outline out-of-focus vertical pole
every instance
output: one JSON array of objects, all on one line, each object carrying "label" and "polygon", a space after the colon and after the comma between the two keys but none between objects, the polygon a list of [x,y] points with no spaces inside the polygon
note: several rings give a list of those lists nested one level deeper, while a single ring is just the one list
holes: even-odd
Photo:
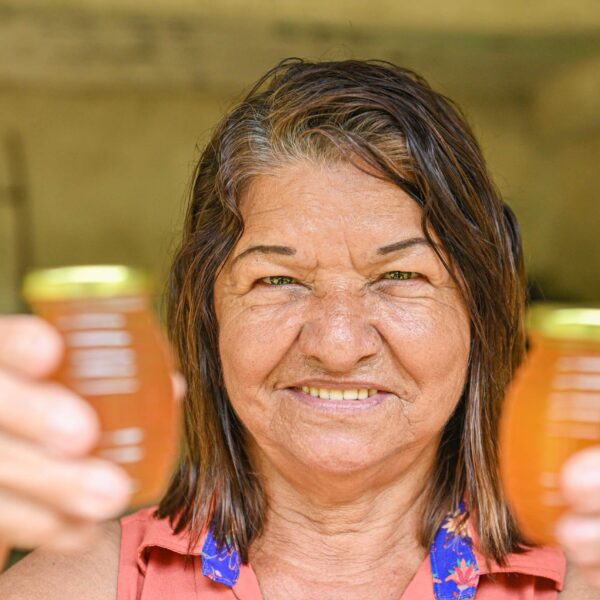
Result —
[{"label": "out-of-focus vertical pole", "polygon": [[[33,259],[31,206],[27,182],[27,172],[25,154],[21,137],[15,132],[9,132],[5,137],[4,141],[8,178],[8,184],[6,188],[6,195],[9,205],[13,206],[14,214],[15,236],[15,284],[19,287],[27,270],[31,268]],[[25,308],[22,304],[20,308]]]}]

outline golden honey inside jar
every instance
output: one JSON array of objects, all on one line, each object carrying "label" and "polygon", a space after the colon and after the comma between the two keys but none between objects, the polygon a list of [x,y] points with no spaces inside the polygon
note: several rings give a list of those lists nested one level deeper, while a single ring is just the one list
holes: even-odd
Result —
[{"label": "golden honey inside jar", "polygon": [[560,492],[560,471],[567,458],[578,451],[600,443],[600,308],[586,308],[562,305],[539,304],[531,309],[528,316],[531,348],[525,361],[518,372],[507,396],[501,427],[501,472],[506,493],[523,533],[533,542],[548,544],[555,543],[554,526],[566,508]]},{"label": "golden honey inside jar", "polygon": [[65,344],[64,358],[53,378],[87,400],[96,411],[101,425],[101,436],[93,454],[116,463],[126,470],[132,478],[135,490],[131,505],[151,503],[159,498],[166,485],[177,454],[179,417],[171,380],[172,363],[168,346],[152,310],[149,279],[142,270],[117,265],[67,267],[34,271],[24,281],[23,294],[36,314],[50,322],[63,336]]}]

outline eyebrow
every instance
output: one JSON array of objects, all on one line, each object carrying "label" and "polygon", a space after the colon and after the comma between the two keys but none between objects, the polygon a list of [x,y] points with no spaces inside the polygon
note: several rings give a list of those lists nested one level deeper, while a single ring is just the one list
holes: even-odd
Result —
[{"label": "eyebrow", "polygon": [[[291,256],[296,254],[296,249],[292,247],[279,245],[255,245],[249,247],[243,251],[233,259],[232,264],[234,264],[243,258],[255,253],[264,255],[273,254],[287,256]],[[413,237],[380,247],[377,251],[377,255],[386,255],[394,252],[398,252],[417,245],[430,245],[428,241],[423,237]]]},{"label": "eyebrow", "polygon": [[233,259],[232,264],[234,264],[243,258],[251,254],[255,253],[264,254],[262,255],[275,254],[289,256],[296,254],[296,250],[292,247],[277,245],[253,245],[243,251]]},{"label": "eyebrow", "polygon": [[377,254],[381,255],[385,255],[391,253],[401,251],[416,245],[425,245],[430,246],[430,244],[426,238],[422,237],[414,237],[403,240],[381,247],[377,250]]}]

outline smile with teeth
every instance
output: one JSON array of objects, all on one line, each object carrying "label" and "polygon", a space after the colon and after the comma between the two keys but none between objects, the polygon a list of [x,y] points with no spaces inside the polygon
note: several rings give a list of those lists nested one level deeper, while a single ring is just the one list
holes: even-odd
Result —
[{"label": "smile with teeth", "polygon": [[333,400],[363,400],[368,398],[377,394],[378,390],[376,389],[353,389],[345,390],[321,388],[303,386],[302,389],[303,392],[317,398]]}]

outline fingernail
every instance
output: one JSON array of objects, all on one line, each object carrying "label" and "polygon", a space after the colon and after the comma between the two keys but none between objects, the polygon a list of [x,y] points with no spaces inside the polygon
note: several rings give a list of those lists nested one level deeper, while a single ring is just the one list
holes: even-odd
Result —
[{"label": "fingernail", "polygon": [[80,507],[91,516],[97,518],[107,518],[112,516],[124,508],[132,492],[132,485],[130,480],[126,475],[111,469],[102,467],[95,467],[85,473],[84,486],[88,495]]},{"label": "fingernail", "polygon": [[63,343],[61,338],[57,331],[46,322],[38,318],[28,319],[27,324],[11,345],[11,350],[18,361],[25,360],[29,364],[41,362],[44,366],[42,370],[46,371],[46,366],[51,366],[55,364],[60,357]]},{"label": "fingernail", "polygon": [[598,472],[598,465],[594,465],[595,468],[585,468],[588,466],[579,464],[578,465],[568,466],[562,473],[562,485],[569,490],[575,490],[579,491],[584,490],[592,490],[597,491],[600,487],[600,472]]},{"label": "fingernail", "polygon": [[568,488],[583,489],[600,488],[600,452],[594,448],[579,452],[568,459],[563,468],[562,473],[562,482]]},{"label": "fingernail", "polygon": [[67,449],[71,448],[73,440],[82,437],[86,438],[90,436],[90,431],[93,427],[93,423],[90,423],[90,415],[82,414],[82,411],[72,406],[58,405],[51,409],[46,421],[49,435],[54,443]]},{"label": "fingernail", "polygon": [[181,401],[184,397],[187,391],[187,384],[185,379],[181,373],[173,373],[172,378],[173,390],[176,401]]},{"label": "fingernail", "polygon": [[577,518],[565,517],[558,522],[555,528],[555,533],[557,538],[562,544],[572,548],[576,547],[578,544],[589,541],[591,538],[600,534],[598,522],[594,519]]}]

